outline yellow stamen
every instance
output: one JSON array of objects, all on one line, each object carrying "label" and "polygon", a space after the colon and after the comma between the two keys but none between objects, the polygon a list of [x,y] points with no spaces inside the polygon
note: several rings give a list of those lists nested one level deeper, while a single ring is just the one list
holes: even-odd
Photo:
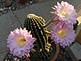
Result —
[{"label": "yellow stamen", "polygon": [[19,37],[17,40],[17,44],[19,47],[23,47],[26,43],[26,41],[24,37]]},{"label": "yellow stamen", "polygon": [[67,15],[67,13],[63,11],[60,12],[62,13],[58,14],[63,17]]},{"label": "yellow stamen", "polygon": [[66,35],[66,33],[64,29],[62,29],[58,31],[57,34],[60,38],[64,38]]}]

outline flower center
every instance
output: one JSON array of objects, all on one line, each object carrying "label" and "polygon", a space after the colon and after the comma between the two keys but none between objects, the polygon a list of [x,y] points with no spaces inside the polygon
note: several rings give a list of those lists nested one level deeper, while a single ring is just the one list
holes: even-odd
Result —
[{"label": "flower center", "polygon": [[26,43],[26,41],[24,37],[19,37],[17,40],[17,44],[19,47],[23,47]]},{"label": "flower center", "polygon": [[66,35],[66,33],[64,29],[62,29],[58,31],[57,34],[60,38],[64,38]]},{"label": "flower center", "polygon": [[64,17],[67,16],[67,13],[63,11],[61,11],[60,16]]}]

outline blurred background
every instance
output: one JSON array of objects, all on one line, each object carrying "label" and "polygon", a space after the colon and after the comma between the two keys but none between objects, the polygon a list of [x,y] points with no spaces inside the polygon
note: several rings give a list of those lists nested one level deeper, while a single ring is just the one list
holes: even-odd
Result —
[{"label": "blurred background", "polygon": [[[52,7],[57,3],[55,2],[60,2],[63,0],[0,0],[0,61],[3,61],[3,57],[4,58],[6,54],[8,49],[7,49],[6,45],[7,47],[6,42],[7,44],[7,39],[9,32],[15,29],[16,28],[21,26],[22,25],[23,27],[23,23],[27,14],[31,13],[41,16],[47,21],[49,21],[51,19],[52,15],[50,12],[52,11],[52,10],[51,6]],[[75,6],[75,7],[77,14],[77,18],[79,22],[77,30],[77,35],[79,31],[80,31],[79,35],[76,39],[77,41],[76,43],[68,48],[67,49],[68,53],[72,59],[73,61],[76,60],[78,61],[81,60],[81,52],[80,54],[81,50],[81,44],[80,46],[81,41],[81,37],[78,37],[81,36],[80,32],[81,34],[80,28],[81,30],[81,23],[80,25],[81,21],[81,16],[80,18],[81,14],[81,0],[64,0],[62,1],[66,1]],[[75,56],[75,60],[74,58]]]}]

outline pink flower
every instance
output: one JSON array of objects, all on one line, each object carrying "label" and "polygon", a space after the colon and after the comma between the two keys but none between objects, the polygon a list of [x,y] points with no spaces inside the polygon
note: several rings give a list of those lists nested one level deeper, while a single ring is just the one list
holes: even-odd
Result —
[{"label": "pink flower", "polygon": [[75,7],[69,4],[70,3],[64,2],[62,0],[61,4],[57,2],[57,6],[51,7],[56,11],[52,13],[54,13],[58,16],[60,17],[58,18],[62,18],[64,20],[69,22],[70,23],[75,24],[77,19],[77,15],[75,9],[73,8]]},{"label": "pink flower", "polygon": [[54,26],[52,26],[52,30],[51,33],[52,39],[56,42],[54,43],[59,44],[64,48],[67,46],[70,46],[68,45],[72,44],[73,41],[74,43],[75,38],[75,30],[74,32],[72,24],[68,23],[64,21],[60,21],[59,23]]},{"label": "pink flower", "polygon": [[34,39],[30,33],[32,32],[28,32],[25,27],[24,29],[21,28],[19,29],[15,29],[13,32],[12,30],[8,37],[7,42],[7,46],[10,50],[10,53],[14,55],[15,56],[21,57],[25,55],[25,54],[29,55],[30,50],[32,49],[34,45],[33,44],[35,40],[35,37]]}]

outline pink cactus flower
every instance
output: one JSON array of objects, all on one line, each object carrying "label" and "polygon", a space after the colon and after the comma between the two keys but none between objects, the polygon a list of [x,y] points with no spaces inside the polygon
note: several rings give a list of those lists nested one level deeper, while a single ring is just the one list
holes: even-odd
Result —
[{"label": "pink cactus flower", "polygon": [[26,54],[28,56],[30,52],[30,51],[33,47],[34,45],[33,44],[35,40],[35,37],[34,39],[30,33],[32,32],[28,32],[25,27],[23,30],[22,28],[18,29],[19,28],[15,29],[13,32],[12,30],[8,37],[7,42],[7,46],[10,50],[10,53],[14,55],[15,56],[21,57],[25,55]]},{"label": "pink cactus flower", "polygon": [[68,23],[64,21],[62,21],[60,22],[54,26],[52,26],[52,29],[51,34],[53,41],[54,39],[55,44],[60,44],[60,47],[61,45],[64,49],[67,45],[68,46],[73,43],[71,42],[74,42],[75,38],[75,30],[74,32],[72,24]]},{"label": "pink cactus flower", "polygon": [[73,8],[75,7],[69,4],[69,3],[61,1],[63,2],[59,3],[57,1],[57,6],[52,7],[54,10],[54,12],[51,12],[55,14],[64,20],[68,21],[70,23],[75,24],[77,19],[77,15],[75,9]]}]

